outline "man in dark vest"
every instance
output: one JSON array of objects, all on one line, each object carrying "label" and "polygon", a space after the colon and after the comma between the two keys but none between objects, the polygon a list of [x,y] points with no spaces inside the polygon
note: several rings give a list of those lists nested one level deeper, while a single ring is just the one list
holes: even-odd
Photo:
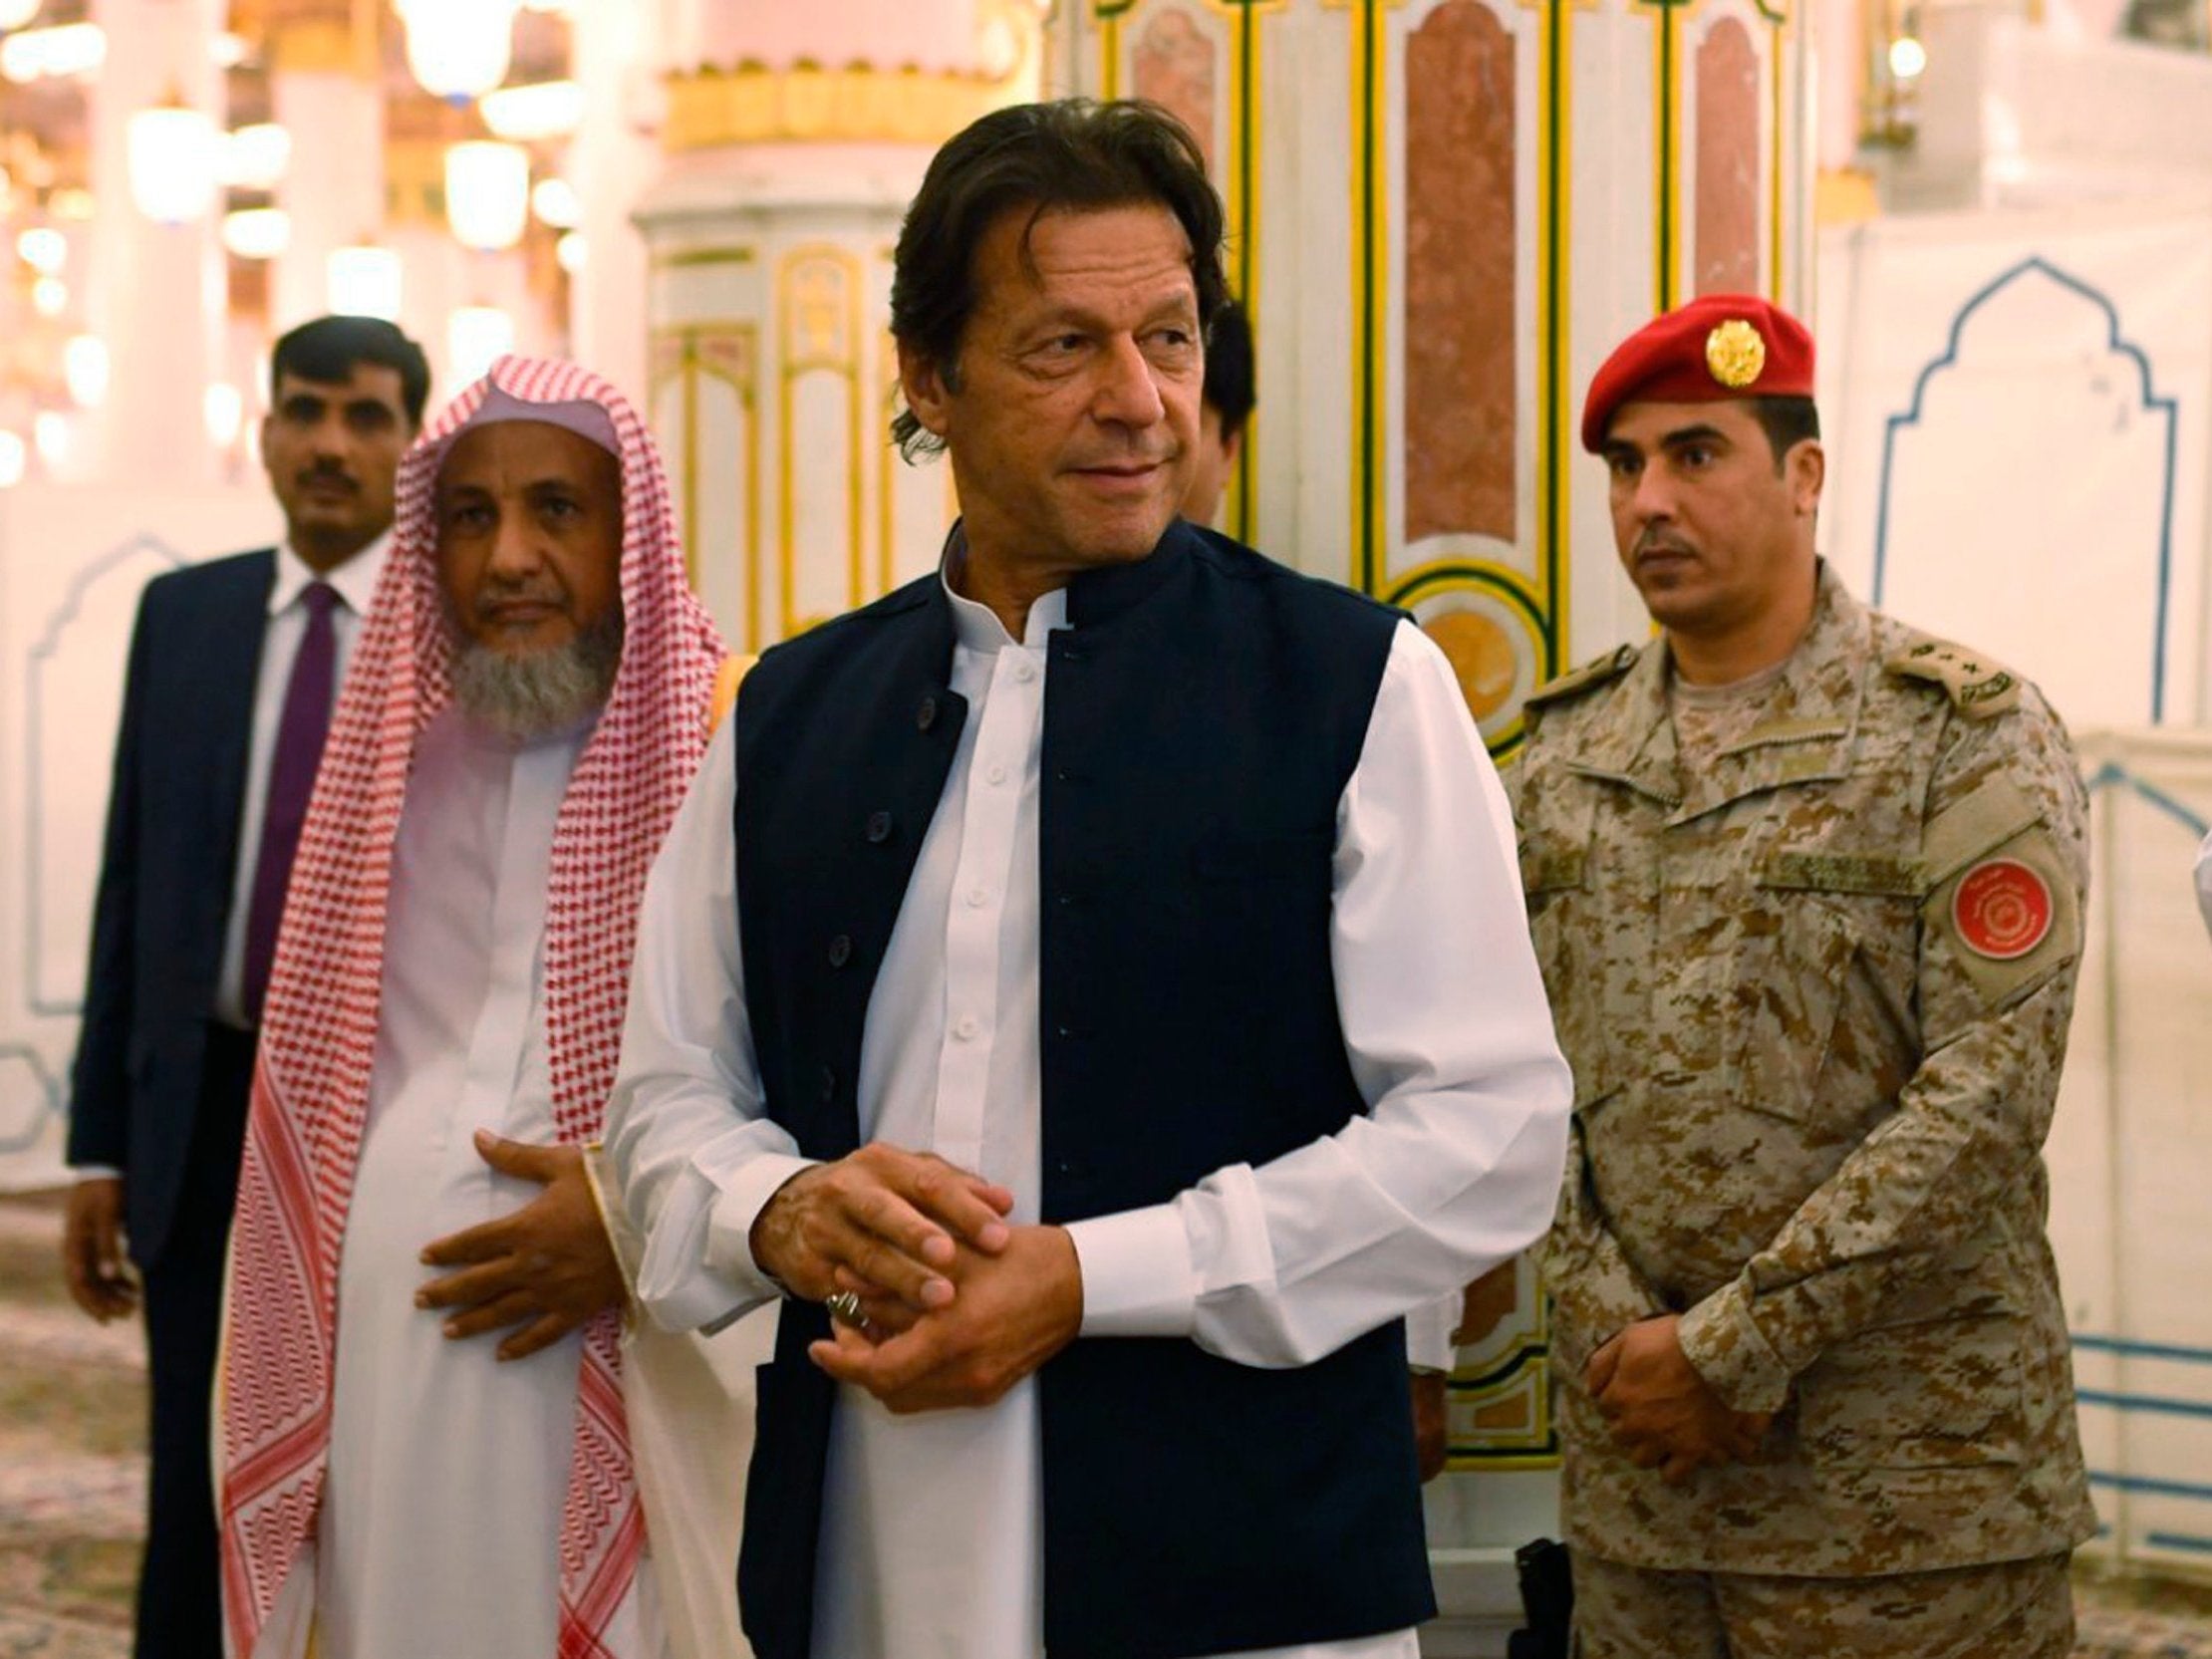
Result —
[{"label": "man in dark vest", "polygon": [[1144,105],[1060,103],[994,113],[939,153],[903,227],[891,300],[906,406],[893,427],[906,452],[948,451],[962,511],[937,574],[767,654],[747,678],[649,882],[608,1151],[645,1248],[638,1294],[665,1324],[708,1325],[784,1296],[776,1360],[763,1369],[739,1582],[745,1627],[761,1659],[1152,1659],[1232,1653],[1407,1659],[1432,1608],[1407,1396],[1403,1316],[1521,1249],[1549,1218],[1569,1090],[1525,936],[1505,799],[1442,656],[1401,616],[1182,522],[1210,320],[1223,302],[1222,211],[1189,134]]}]

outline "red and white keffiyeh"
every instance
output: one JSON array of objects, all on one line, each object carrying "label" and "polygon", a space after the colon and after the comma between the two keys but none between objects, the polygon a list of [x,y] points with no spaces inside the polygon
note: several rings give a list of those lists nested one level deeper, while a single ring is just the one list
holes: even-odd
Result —
[{"label": "red and white keffiyeh", "polygon": [[[619,443],[623,488],[625,641],[610,699],[571,776],[552,842],[543,974],[554,1116],[563,1143],[596,1138],[616,1070],[637,919],[649,867],[703,755],[709,694],[723,649],[687,581],[664,468],[641,416],[614,387],[576,366],[508,357],[448,405],[400,467],[396,539],[336,710],[297,856],[265,1007],[234,1228],[221,1408],[223,1594],[232,1653],[250,1656],[287,1576],[314,1535],[329,1454],[340,1251],[359,1159],[379,1016],[392,856],[418,736],[451,698],[451,650],[435,573],[434,483],[448,446],[494,388],[523,403],[591,402],[607,414]],[[618,1315],[605,1312],[585,1330],[574,1450],[560,1536],[560,1659],[605,1656],[604,1629],[634,1577],[644,1536],[619,1384]]]}]

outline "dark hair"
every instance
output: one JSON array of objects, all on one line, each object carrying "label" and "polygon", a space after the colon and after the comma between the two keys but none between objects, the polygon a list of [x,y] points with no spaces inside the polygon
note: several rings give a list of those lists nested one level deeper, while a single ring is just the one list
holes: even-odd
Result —
[{"label": "dark hair", "polygon": [[1242,430],[1255,403],[1253,345],[1249,322],[1241,304],[1231,299],[1215,315],[1207,340],[1203,400],[1219,414],[1224,441]]},{"label": "dark hair", "polygon": [[[1002,109],[971,124],[939,149],[907,214],[896,249],[891,300],[893,338],[934,365],[951,388],[958,389],[957,359],[962,337],[977,302],[972,257],[987,228],[1008,211],[1028,210],[1021,246],[1027,260],[1029,231],[1045,212],[1060,209],[1098,209],[1157,202],[1172,211],[1188,236],[1202,328],[1210,328],[1229,294],[1221,256],[1225,217],[1221,200],[1206,176],[1203,153],[1186,128],[1167,111],[1143,101],[1063,100]],[[944,446],[902,406],[892,422],[891,434],[908,460]]]},{"label": "dark hair", "polygon": [[300,325],[279,338],[272,353],[271,390],[285,374],[327,385],[346,381],[357,366],[365,364],[395,370],[401,378],[404,407],[411,426],[419,428],[429,390],[429,367],[420,347],[390,322],[380,318],[332,314]]},{"label": "dark hair", "polygon": [[1802,441],[1820,439],[1820,426],[1816,407],[1811,397],[1761,397],[1748,400],[1749,409],[1768,437],[1778,473],[1782,468],[1790,450]]}]

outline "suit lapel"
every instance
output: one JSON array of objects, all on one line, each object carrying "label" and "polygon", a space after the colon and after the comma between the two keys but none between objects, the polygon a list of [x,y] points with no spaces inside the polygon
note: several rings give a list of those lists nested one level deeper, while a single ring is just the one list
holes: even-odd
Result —
[{"label": "suit lapel", "polygon": [[207,822],[214,831],[213,844],[222,851],[224,876],[235,869],[241,813],[246,785],[260,658],[268,620],[267,603],[275,572],[275,552],[266,550],[238,563],[236,576],[210,594],[201,639],[198,703],[204,712],[200,727],[205,743]]}]

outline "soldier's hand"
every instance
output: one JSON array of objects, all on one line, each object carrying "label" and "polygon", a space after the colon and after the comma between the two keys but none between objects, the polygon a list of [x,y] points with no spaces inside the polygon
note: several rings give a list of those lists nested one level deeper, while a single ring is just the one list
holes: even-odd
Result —
[{"label": "soldier's hand", "polygon": [[69,1194],[62,1243],[63,1265],[70,1296],[83,1310],[103,1323],[131,1313],[137,1305],[137,1285],[125,1261],[122,1245],[123,1181],[118,1178],[100,1177],[79,1180]]},{"label": "soldier's hand", "polygon": [[1003,1218],[1013,1209],[1013,1193],[931,1155],[874,1142],[843,1160],[810,1168],[781,1186],[755,1218],[748,1237],[753,1259],[798,1297],[818,1301],[843,1288],[898,1299],[919,1313],[944,1307],[955,1298],[955,1284],[948,1272],[962,1244],[989,1256],[1005,1250],[1010,1235]]},{"label": "soldier's hand", "polygon": [[1442,1473],[1448,1460],[1449,1448],[1448,1410],[1448,1376],[1441,1371],[1417,1371],[1409,1374],[1411,1402],[1415,1433],[1419,1479],[1425,1485]]},{"label": "soldier's hand", "polygon": [[1670,1485],[1681,1485],[1703,1467],[1715,1467],[1754,1456],[1771,1420],[1767,1413],[1739,1413],[1728,1406],[1689,1362],[1681,1347],[1676,1314],[1633,1323],[1592,1355],[1583,1380],[1617,1440],[1638,1468],[1657,1469]]},{"label": "soldier's hand", "polygon": [[627,1288],[584,1171],[582,1150],[574,1146],[532,1146],[478,1131],[475,1141],[479,1155],[496,1171],[545,1184],[544,1194],[511,1214],[431,1243],[420,1254],[425,1265],[460,1268],[428,1282],[415,1296],[417,1308],[459,1308],[442,1328],[447,1338],[464,1338],[518,1324],[524,1326],[498,1345],[499,1360],[518,1360],[549,1346],[602,1310],[622,1303]]}]

